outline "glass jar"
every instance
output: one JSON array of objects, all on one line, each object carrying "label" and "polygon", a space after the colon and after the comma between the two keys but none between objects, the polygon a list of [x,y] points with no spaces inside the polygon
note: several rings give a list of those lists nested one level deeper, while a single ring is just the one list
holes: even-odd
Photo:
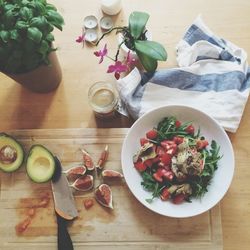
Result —
[{"label": "glass jar", "polygon": [[114,117],[118,103],[118,99],[119,99],[117,90],[114,83],[106,82],[95,82],[89,89],[88,93],[88,97],[89,103],[95,113],[96,117],[106,118]]}]

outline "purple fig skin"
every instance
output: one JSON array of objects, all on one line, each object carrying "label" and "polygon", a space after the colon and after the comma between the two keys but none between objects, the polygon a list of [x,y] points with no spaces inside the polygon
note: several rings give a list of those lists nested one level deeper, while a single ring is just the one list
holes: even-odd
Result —
[{"label": "purple fig skin", "polygon": [[95,193],[95,199],[103,206],[108,208],[113,209],[112,200],[112,192],[110,187],[106,184],[101,184],[100,186],[96,188]]}]

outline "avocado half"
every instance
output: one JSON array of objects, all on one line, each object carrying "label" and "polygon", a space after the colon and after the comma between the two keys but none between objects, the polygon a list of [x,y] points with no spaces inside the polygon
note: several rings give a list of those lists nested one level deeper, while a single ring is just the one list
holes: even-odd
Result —
[{"label": "avocado half", "polygon": [[49,181],[52,178],[55,171],[56,167],[55,159],[52,153],[45,147],[37,144],[32,146],[28,154],[26,164],[26,169],[27,173],[31,180],[37,183],[41,183]]},{"label": "avocado half", "polygon": [[15,139],[11,136],[5,133],[0,133],[0,169],[6,172],[11,172],[15,171],[22,165],[24,158],[24,151],[20,143]]}]

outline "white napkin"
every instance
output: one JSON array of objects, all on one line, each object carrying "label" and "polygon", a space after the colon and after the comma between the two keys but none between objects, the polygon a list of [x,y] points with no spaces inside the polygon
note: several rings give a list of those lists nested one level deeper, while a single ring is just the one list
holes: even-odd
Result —
[{"label": "white napkin", "polygon": [[238,127],[249,95],[250,81],[250,71],[246,60],[247,56],[245,51],[230,42],[220,38],[212,33],[199,16],[186,32],[183,38],[177,45],[177,59],[179,66],[178,68],[160,70],[152,74],[146,73],[140,74],[137,68],[132,71],[125,77],[117,81],[117,86],[123,106],[120,110],[123,114],[127,112],[136,119],[151,109],[165,105],[174,104],[178,104],[190,106],[200,110],[208,114],[217,120],[227,131],[236,132]]}]

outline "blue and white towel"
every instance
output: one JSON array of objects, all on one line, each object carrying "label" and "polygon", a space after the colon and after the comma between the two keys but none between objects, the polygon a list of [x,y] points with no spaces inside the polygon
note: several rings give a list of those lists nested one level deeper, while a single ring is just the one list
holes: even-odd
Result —
[{"label": "blue and white towel", "polygon": [[124,78],[118,80],[117,85],[121,100],[126,110],[132,117],[136,119],[149,110],[160,106],[172,104],[178,104],[190,106],[205,112],[217,120],[227,131],[236,132],[238,127],[249,95],[250,81],[250,73],[247,62],[247,55],[245,51],[230,42],[220,38],[212,33],[199,16],[187,31],[182,39],[177,46],[177,60],[180,68],[166,69],[160,70],[152,74],[145,73],[141,75],[137,68],[132,71]]}]

